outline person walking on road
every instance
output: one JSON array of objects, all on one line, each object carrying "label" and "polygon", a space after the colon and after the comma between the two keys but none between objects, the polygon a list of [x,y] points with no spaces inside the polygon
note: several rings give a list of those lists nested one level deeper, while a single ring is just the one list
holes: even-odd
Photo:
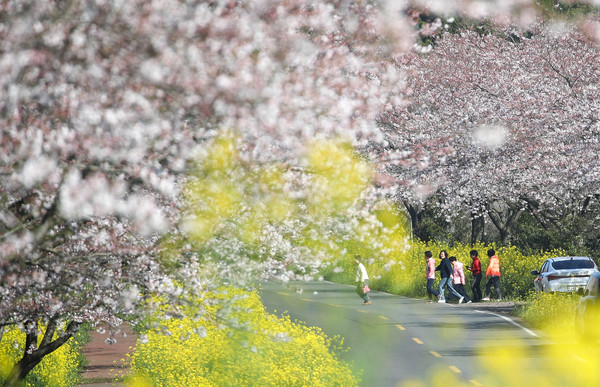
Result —
[{"label": "person walking on road", "polygon": [[472,261],[471,267],[467,269],[469,269],[473,275],[473,279],[471,283],[471,287],[473,294],[473,302],[482,302],[481,284],[482,274],[481,266],[481,262],[478,256],[478,250],[471,250],[470,254]]},{"label": "person walking on road", "polygon": [[500,263],[498,257],[493,249],[489,249],[487,253],[489,258],[489,264],[485,275],[489,278],[486,285],[486,296],[481,300],[486,301],[490,301],[491,287],[493,286],[496,292],[499,302],[502,298],[500,286]]},{"label": "person walking on road", "polygon": [[454,296],[459,299],[459,303],[462,303],[464,299],[454,288],[452,284],[453,271],[451,263],[448,259],[447,252],[443,249],[439,254],[439,258],[441,259],[441,263],[437,266],[435,270],[440,272],[441,280],[439,284],[438,291],[440,295],[438,302],[441,303],[446,303],[445,294],[445,287],[447,287]]},{"label": "person walking on road", "polygon": [[355,261],[357,265],[356,276],[356,293],[364,300],[363,304],[370,305],[371,303],[368,293],[364,291],[366,285],[368,287],[369,279],[365,266],[361,263],[359,255],[355,255]]},{"label": "person walking on road", "polygon": [[427,286],[428,301],[431,303],[434,295],[436,300],[440,300],[440,294],[434,289],[435,275],[435,260],[432,255],[432,251],[425,251],[426,266]]},{"label": "person walking on road", "polygon": [[[463,268],[463,263],[459,262],[455,256],[450,256],[449,260],[452,265],[453,269],[453,284],[454,288],[463,298],[467,304],[472,302],[468,296],[467,292],[466,292],[464,287],[465,283],[465,276]],[[459,303],[463,302],[459,299]]]}]

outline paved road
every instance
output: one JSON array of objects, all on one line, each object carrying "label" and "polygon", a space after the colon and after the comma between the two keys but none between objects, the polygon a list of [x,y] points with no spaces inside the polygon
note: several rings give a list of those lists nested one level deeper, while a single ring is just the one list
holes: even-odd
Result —
[{"label": "paved road", "polygon": [[292,283],[286,285],[267,283],[262,285],[261,299],[269,312],[285,313],[312,326],[320,326],[329,337],[337,335],[344,337],[344,344],[351,348],[343,357],[363,370],[363,386],[396,386],[410,380],[416,379],[429,385],[433,372],[445,373],[450,377],[470,385],[485,385],[486,376],[482,374],[480,360],[494,362],[499,349],[527,347],[526,354],[515,349],[514,356],[524,357],[512,359],[519,364],[524,364],[537,370],[545,365],[539,361],[538,350],[549,344],[534,332],[501,315],[480,310],[483,304],[458,305],[454,304],[428,304],[424,301],[374,291],[371,295],[373,305],[364,305],[351,286],[322,282]]}]

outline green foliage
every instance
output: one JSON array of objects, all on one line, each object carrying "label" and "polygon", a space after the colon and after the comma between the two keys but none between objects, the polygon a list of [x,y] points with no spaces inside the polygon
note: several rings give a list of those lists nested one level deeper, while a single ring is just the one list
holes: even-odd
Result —
[{"label": "green foliage", "polygon": [[584,16],[598,13],[598,8],[593,5],[586,2],[576,1],[568,1],[546,0],[539,0],[539,4],[545,17],[551,19],[560,17],[568,19],[575,19]]},{"label": "green foliage", "polygon": [[[82,367],[83,361],[80,351],[81,346],[86,342],[86,337],[87,333],[85,331],[72,338],[56,350],[43,358],[41,362],[27,375],[24,382],[24,386],[29,387],[63,387],[76,385],[79,380],[79,372]],[[15,326],[5,327],[3,333],[0,337],[0,382],[6,378],[14,365],[20,360],[23,354],[26,336],[22,331]],[[40,324],[40,328],[43,332],[45,327]],[[58,333],[55,333],[55,338],[57,338]]]},{"label": "green foliage", "polygon": [[535,217],[528,213],[523,213],[519,220],[514,234],[513,243],[525,254],[531,254],[541,250],[559,250],[563,251],[565,255],[585,255],[597,259],[597,252],[598,240],[600,240],[600,233],[597,227],[597,222],[594,210],[586,213],[579,213],[575,216],[569,213],[561,217],[559,221],[542,225]]},{"label": "green foliage", "polygon": [[423,241],[445,241],[452,240],[448,225],[448,223],[445,218],[436,207],[430,207],[424,211],[423,218],[418,229],[414,230],[416,236]]},{"label": "green foliage", "polygon": [[131,358],[131,366],[136,375],[129,382],[130,386],[353,386],[359,385],[359,378],[352,371],[349,365],[340,359],[339,355],[343,350],[343,343],[336,338],[330,339],[318,328],[311,328],[297,322],[292,322],[289,317],[279,317],[266,313],[257,293],[244,291],[230,287],[208,295],[204,299],[177,310],[160,300],[153,300],[161,305],[159,312],[149,319],[141,330],[141,337]]}]

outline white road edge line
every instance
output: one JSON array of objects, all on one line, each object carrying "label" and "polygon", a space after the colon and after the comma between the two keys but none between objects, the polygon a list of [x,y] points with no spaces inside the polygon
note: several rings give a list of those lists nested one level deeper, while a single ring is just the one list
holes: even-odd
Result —
[{"label": "white road edge line", "polygon": [[476,310],[475,311],[477,312],[490,314],[501,318],[505,320],[518,327],[530,335],[536,337],[540,337],[539,335],[527,328],[522,326],[508,317],[495,313],[486,311]]}]

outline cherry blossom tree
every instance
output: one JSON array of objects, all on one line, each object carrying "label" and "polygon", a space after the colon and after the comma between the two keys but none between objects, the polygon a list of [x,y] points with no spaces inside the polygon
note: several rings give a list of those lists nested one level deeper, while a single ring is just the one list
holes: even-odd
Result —
[{"label": "cherry blossom tree", "polygon": [[511,230],[520,212],[527,208],[548,209],[563,206],[572,199],[584,200],[598,192],[600,167],[593,156],[598,152],[598,135],[600,51],[594,41],[567,25],[540,24],[524,32],[517,29],[505,30],[503,34],[490,34],[483,36],[474,31],[466,31],[458,35],[445,35],[430,54],[405,56],[401,65],[409,71],[408,84],[411,102],[386,112],[382,119],[389,145],[379,153],[390,173],[414,189],[398,192],[399,199],[416,205],[436,192],[442,193],[445,208],[467,207],[475,219],[486,213],[501,232],[503,242],[508,242]]}]

